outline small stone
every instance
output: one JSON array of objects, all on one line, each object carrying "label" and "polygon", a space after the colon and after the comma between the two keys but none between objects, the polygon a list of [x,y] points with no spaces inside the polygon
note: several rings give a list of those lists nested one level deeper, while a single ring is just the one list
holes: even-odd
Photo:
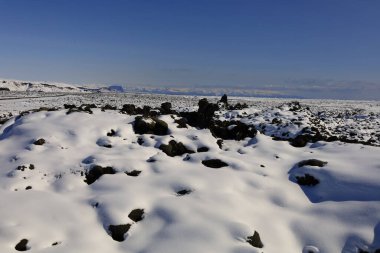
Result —
[{"label": "small stone", "polygon": [[132,210],[128,216],[129,218],[135,222],[139,222],[139,221],[143,220],[144,216],[144,209],[136,209]]},{"label": "small stone", "polygon": [[178,143],[174,140],[171,140],[168,145],[164,144],[161,144],[159,148],[161,150],[166,154],[171,157],[178,156],[180,156],[186,153],[193,153],[195,152],[191,150],[186,147],[183,143],[179,142]]},{"label": "small stone", "polygon": [[209,148],[207,147],[199,147],[197,150],[197,152],[208,152],[209,150]]},{"label": "small stone", "polygon": [[42,138],[39,139],[33,142],[34,145],[44,145],[46,141]]},{"label": "small stone", "polygon": [[297,176],[296,179],[298,184],[304,186],[314,186],[318,184],[319,184],[319,180],[317,179],[313,176],[309,174],[305,174],[304,176]]},{"label": "small stone", "polygon": [[30,249],[27,245],[28,241],[27,239],[22,239],[15,247],[16,250],[19,251],[26,251]]},{"label": "small stone", "polygon": [[136,177],[140,175],[141,171],[137,170],[132,170],[134,171],[126,172],[124,173],[127,174],[129,176]]},{"label": "small stone", "polygon": [[193,191],[189,189],[182,189],[184,190],[177,191],[177,195],[180,196],[186,195],[191,193]]},{"label": "small stone", "polygon": [[131,226],[130,224],[123,224],[121,225],[111,225],[108,227],[110,234],[111,232],[111,237],[116,241],[121,242],[125,240],[124,236],[129,230]]},{"label": "small stone", "polygon": [[211,159],[207,160],[203,160],[202,163],[204,166],[212,168],[219,168],[228,166],[228,164],[224,162],[219,159]]},{"label": "small stone", "polygon": [[86,177],[85,182],[90,185],[91,184],[93,183],[104,174],[114,174],[117,172],[112,168],[114,167],[107,166],[109,167],[104,167],[97,165],[96,165],[92,167],[91,170],[86,173]]},{"label": "small stone", "polygon": [[298,163],[299,168],[300,167],[307,166],[311,166],[324,167],[328,162],[315,159],[307,159],[309,160],[304,160]]},{"label": "small stone", "polygon": [[254,247],[259,248],[263,248],[264,246],[261,240],[259,233],[256,230],[253,235],[254,236],[251,236],[247,237],[247,242]]}]

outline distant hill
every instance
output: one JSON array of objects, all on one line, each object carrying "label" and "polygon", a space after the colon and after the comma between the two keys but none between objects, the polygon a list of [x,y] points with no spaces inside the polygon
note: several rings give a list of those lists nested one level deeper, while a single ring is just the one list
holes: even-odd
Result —
[{"label": "distant hill", "polygon": [[119,85],[112,85],[108,87],[100,87],[80,86],[76,86],[71,84],[61,83],[56,83],[28,81],[10,80],[0,80],[0,91],[12,91],[35,92],[56,92],[77,93],[86,92],[90,93],[95,92],[93,93],[112,92],[124,92],[124,88]]}]

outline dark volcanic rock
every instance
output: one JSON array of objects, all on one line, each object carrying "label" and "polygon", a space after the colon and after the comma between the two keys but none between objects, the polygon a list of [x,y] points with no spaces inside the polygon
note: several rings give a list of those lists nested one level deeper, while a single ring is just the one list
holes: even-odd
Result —
[{"label": "dark volcanic rock", "polygon": [[199,147],[197,150],[197,152],[208,152],[209,150],[209,148],[207,147]]},{"label": "dark volcanic rock", "polygon": [[107,133],[107,136],[111,137],[116,136],[116,131],[112,129],[111,128],[110,132]]},{"label": "dark volcanic rock", "polygon": [[259,248],[263,248],[264,246],[261,240],[259,233],[256,230],[253,235],[248,237],[247,238],[247,242],[254,247]]},{"label": "dark volcanic rock", "polygon": [[226,94],[225,94],[221,97],[220,102],[226,104],[224,105],[228,105],[228,99]]},{"label": "dark volcanic rock", "polygon": [[319,180],[315,178],[315,177],[311,175],[306,173],[304,176],[296,176],[297,183],[300,185],[305,186],[314,186],[318,184],[319,184]]},{"label": "dark volcanic rock", "polygon": [[34,145],[44,145],[46,141],[42,138],[39,139],[33,142]]},{"label": "dark volcanic rock", "polygon": [[113,169],[114,168],[109,166],[107,167],[103,167],[98,165],[94,165],[86,174],[86,177],[85,182],[89,185],[93,183],[104,174],[114,174],[117,172]]},{"label": "dark volcanic rock", "polygon": [[171,140],[168,145],[164,144],[161,144],[159,148],[161,150],[166,154],[169,156],[173,157],[176,156],[180,156],[186,153],[194,153],[194,151],[192,150],[187,149],[186,146],[185,146],[180,142],[177,143],[175,140]]},{"label": "dark volcanic rock", "polygon": [[117,107],[116,106],[112,106],[108,104],[104,105],[101,109],[102,111],[109,110],[117,110]]},{"label": "dark volcanic rock", "polygon": [[178,124],[177,127],[178,128],[187,128],[187,119],[185,118],[178,118],[180,119],[176,119],[174,122]]},{"label": "dark volcanic rock", "polygon": [[76,108],[76,105],[72,104],[64,104],[64,109],[72,109]]},{"label": "dark volcanic rock", "polygon": [[141,145],[145,142],[144,141],[142,137],[138,137],[137,142],[140,146]]},{"label": "dark volcanic rock", "polygon": [[144,219],[144,209],[136,209],[132,210],[128,216],[132,221],[137,222],[138,222]]},{"label": "dark volcanic rock", "polygon": [[312,137],[308,135],[299,135],[296,137],[292,140],[291,140],[290,144],[295,147],[304,147],[306,146],[308,142],[312,140]]},{"label": "dark volcanic rock", "polygon": [[323,161],[315,159],[307,159],[309,160],[304,160],[299,162],[298,165],[300,167],[307,166],[311,166],[324,167],[328,162]]},{"label": "dark volcanic rock", "polygon": [[74,106],[76,105],[70,105],[66,104],[65,103],[64,108],[69,110],[67,112],[66,114],[70,114],[74,112],[83,112],[91,114],[93,114],[91,108],[96,108],[96,105],[92,104],[84,104],[78,107]]},{"label": "dark volcanic rock", "polygon": [[126,234],[129,230],[131,226],[130,224],[123,224],[121,225],[110,225],[108,228],[109,232],[111,233],[111,237],[116,241],[121,242],[125,240],[124,238],[125,232]]},{"label": "dark volcanic rock", "polygon": [[239,103],[238,103],[234,105],[231,105],[227,108],[230,110],[241,110],[249,107],[248,106],[246,103],[241,104]]},{"label": "dark volcanic rock", "polygon": [[219,148],[222,149],[223,145],[223,140],[222,139],[218,139],[217,142],[216,142]]},{"label": "dark volcanic rock", "polygon": [[137,170],[132,170],[134,171],[126,172],[124,173],[127,174],[129,176],[136,177],[140,175],[141,171]]},{"label": "dark volcanic rock", "polygon": [[163,135],[167,135],[168,133],[168,127],[167,123],[163,121],[156,118],[144,118],[140,116],[139,116],[135,118],[135,121],[133,127],[135,133],[140,134],[148,134]]},{"label": "dark volcanic rock", "polygon": [[28,241],[27,239],[22,239],[15,247],[16,250],[19,251],[26,251],[30,249],[27,245]]},{"label": "dark volcanic rock", "polygon": [[121,110],[119,111],[122,113],[128,114],[131,115],[135,115],[137,114],[135,105],[131,104],[124,104]]},{"label": "dark volcanic rock", "polygon": [[177,195],[180,196],[186,195],[191,193],[193,191],[189,189],[182,189],[184,190],[177,191]]},{"label": "dark volcanic rock", "polygon": [[228,164],[224,162],[219,159],[211,159],[207,160],[203,160],[202,163],[204,166],[212,168],[219,168],[228,166]]},{"label": "dark volcanic rock", "polygon": [[247,137],[252,138],[256,136],[257,132],[256,128],[253,126],[249,126],[239,121],[216,121],[212,123],[211,122],[210,129],[211,132],[214,137],[223,139],[228,140],[242,140],[246,138]]},{"label": "dark volcanic rock", "polygon": [[204,128],[208,128],[212,119],[213,119],[215,111],[219,110],[219,106],[217,104],[209,103],[206,98],[199,100],[198,105],[199,107],[197,112],[181,112],[180,115],[185,118],[186,118],[188,124],[194,127],[198,127],[202,129]]},{"label": "dark volcanic rock", "polygon": [[163,114],[172,114],[173,112],[171,108],[172,108],[172,104],[169,102],[165,102],[161,104],[160,111]]},{"label": "dark volcanic rock", "polygon": [[17,167],[16,170],[25,171],[26,167],[25,165],[21,165]]}]

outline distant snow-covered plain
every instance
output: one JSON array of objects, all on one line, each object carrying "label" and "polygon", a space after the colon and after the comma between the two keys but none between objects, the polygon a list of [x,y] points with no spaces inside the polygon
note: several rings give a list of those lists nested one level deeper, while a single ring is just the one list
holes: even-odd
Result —
[{"label": "distant snow-covered plain", "polygon": [[[138,253],[181,252],[220,252],[243,253],[254,252],[351,253],[380,253],[380,102],[371,101],[301,100],[297,103],[282,99],[229,98],[229,104],[247,103],[248,107],[230,108],[221,105],[212,119],[221,121],[214,126],[201,129],[186,123],[184,128],[177,122],[189,112],[197,110],[200,97],[109,93],[105,94],[25,93],[4,91],[0,95],[0,115],[3,120],[0,133],[0,252],[16,252],[16,248],[36,252],[134,252]],[[173,110],[143,119],[148,126],[158,122],[167,127],[166,131],[141,133],[136,127],[137,116],[122,110],[124,104],[153,107],[149,112],[164,111],[160,107],[163,102],[171,102]],[[259,131],[252,138],[233,130],[241,127],[239,121]],[[64,105],[94,104],[97,108],[85,109],[63,109]],[[305,135],[312,136],[309,142],[301,146],[295,139]],[[218,102],[218,97],[207,97],[209,102]],[[219,138],[231,134],[238,138]],[[18,116],[23,111],[36,111]]]}]

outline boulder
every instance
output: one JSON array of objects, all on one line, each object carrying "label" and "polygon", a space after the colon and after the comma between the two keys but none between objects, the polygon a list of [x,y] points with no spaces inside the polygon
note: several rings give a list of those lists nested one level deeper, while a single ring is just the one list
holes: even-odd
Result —
[{"label": "boulder", "polygon": [[167,135],[168,133],[168,124],[165,122],[156,118],[152,117],[143,117],[139,116],[135,118],[135,121],[133,127],[135,133],[140,134],[148,134],[163,135]]},{"label": "boulder", "polygon": [[175,140],[171,140],[168,145],[164,144],[161,144],[159,148],[161,150],[166,154],[169,156],[173,157],[176,156],[180,156],[186,153],[194,153],[194,151],[192,150],[190,150],[180,142],[177,143]]},{"label": "boulder", "polygon": [[124,236],[129,230],[131,226],[131,224],[123,224],[119,225],[109,225],[108,229],[111,234],[111,237],[116,241],[121,242],[125,240]]},{"label": "boulder", "polygon": [[212,168],[219,168],[228,166],[228,164],[224,162],[219,159],[210,159],[206,160],[203,160],[202,163],[204,166]]},{"label": "boulder", "polygon": [[247,238],[247,242],[254,247],[259,248],[263,248],[264,246],[261,240],[259,233],[256,230],[253,235],[248,237]]},{"label": "boulder", "polygon": [[103,175],[106,174],[114,174],[117,172],[113,169],[114,168],[109,166],[107,167],[103,167],[98,165],[94,165],[86,174],[86,177],[85,182],[89,185],[93,183]]}]

